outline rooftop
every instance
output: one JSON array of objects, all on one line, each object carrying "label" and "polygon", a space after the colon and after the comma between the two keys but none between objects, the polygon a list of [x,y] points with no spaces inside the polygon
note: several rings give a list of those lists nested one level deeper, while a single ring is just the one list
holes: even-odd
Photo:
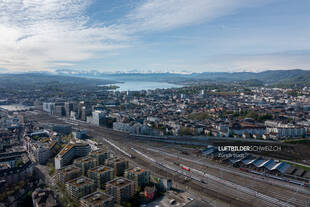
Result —
[{"label": "rooftop", "polygon": [[63,156],[65,154],[71,149],[75,147],[79,147],[86,146],[89,144],[77,143],[74,144],[70,143],[68,144],[61,150],[57,156]]},{"label": "rooftop", "polygon": [[137,174],[139,174],[145,172],[145,169],[138,167],[134,167],[136,168],[132,168],[127,171]]},{"label": "rooftop", "polygon": [[95,167],[90,169],[89,171],[93,172],[102,173],[100,172],[105,172],[111,170],[112,170],[112,168],[102,165]]},{"label": "rooftop", "polygon": [[51,148],[57,143],[56,140],[52,140],[49,144],[50,149]]},{"label": "rooftop", "polygon": [[62,156],[67,153],[70,149],[72,149],[74,145],[72,144],[68,144],[59,152],[58,156]]},{"label": "rooftop", "polygon": [[117,162],[121,162],[128,161],[122,158],[120,158],[116,157],[118,158],[113,158],[115,163]]},{"label": "rooftop", "polygon": [[107,150],[103,148],[101,149],[99,149],[91,152],[91,154],[98,154],[107,153]]},{"label": "rooftop", "polygon": [[65,183],[71,185],[72,185],[76,187],[82,186],[85,185],[93,184],[94,182],[93,180],[84,176],[82,176],[71,180]]},{"label": "rooftop", "polygon": [[122,177],[117,177],[119,178],[115,178],[114,180],[108,182],[107,184],[110,184],[116,187],[123,187],[133,182],[134,181],[131,181],[127,179]]},{"label": "rooftop", "polygon": [[96,159],[92,157],[88,156],[84,157],[81,157],[74,160],[74,163],[81,162],[81,163],[93,161],[96,161]]},{"label": "rooftop", "polygon": [[65,174],[70,173],[74,171],[78,171],[77,170],[79,171],[81,169],[73,165],[70,165],[66,167],[59,170],[59,172],[61,172]]},{"label": "rooftop", "polygon": [[108,200],[112,200],[113,198],[113,197],[104,193],[100,191],[99,191],[92,193],[81,198],[83,200],[90,204],[90,203],[94,205],[99,204],[100,204],[105,201]]}]

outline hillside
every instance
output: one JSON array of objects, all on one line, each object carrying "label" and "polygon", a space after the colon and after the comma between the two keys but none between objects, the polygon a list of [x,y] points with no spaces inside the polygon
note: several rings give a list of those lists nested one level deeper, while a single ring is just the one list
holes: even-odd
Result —
[{"label": "hillside", "polygon": [[310,71],[306,70],[294,69],[296,70],[271,70],[257,73],[249,72],[237,72],[233,73],[223,72],[209,72],[186,74],[164,73],[103,73],[96,71],[89,72],[77,71],[73,73],[66,73],[62,70],[57,71],[56,75],[48,73],[35,73],[13,74],[1,74],[0,77],[1,86],[7,85],[12,86],[25,86],[34,84],[39,85],[43,83],[47,84],[61,84],[81,86],[85,85],[92,86],[100,84],[109,84],[121,81],[148,81],[167,82],[181,84],[196,84],[217,83],[229,83],[233,82],[242,84],[246,86],[264,86],[262,85],[278,87],[299,87],[310,86]]},{"label": "hillside", "polygon": [[115,83],[115,81],[109,80],[100,79],[96,79],[92,78],[90,82],[90,78],[76,77],[56,75],[53,75],[45,73],[24,73],[22,74],[0,74],[0,88],[14,88],[35,87],[39,87],[49,85],[56,85],[66,87],[81,87],[81,88],[86,86],[91,87],[93,87],[100,84],[102,85]]}]

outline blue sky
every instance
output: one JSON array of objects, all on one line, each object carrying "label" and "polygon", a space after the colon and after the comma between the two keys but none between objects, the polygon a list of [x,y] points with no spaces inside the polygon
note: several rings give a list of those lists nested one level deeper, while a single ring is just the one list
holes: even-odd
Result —
[{"label": "blue sky", "polygon": [[310,1],[306,0],[293,1],[288,0],[142,0],[4,0],[0,2],[0,71],[4,72],[27,71],[52,71],[58,69],[96,70],[104,72],[129,71],[134,70],[145,72],[164,72],[249,71],[256,72],[273,69],[310,69]]}]

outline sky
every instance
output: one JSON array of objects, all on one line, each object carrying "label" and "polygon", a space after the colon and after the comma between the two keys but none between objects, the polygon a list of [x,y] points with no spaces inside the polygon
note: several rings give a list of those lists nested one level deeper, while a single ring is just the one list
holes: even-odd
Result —
[{"label": "sky", "polygon": [[130,71],[151,72],[229,72],[243,71],[258,72],[267,70],[290,69],[310,69],[310,0],[304,0],[188,0],[0,0],[0,72],[53,71],[60,69],[82,70],[86,71],[95,70],[102,72],[126,72]]}]

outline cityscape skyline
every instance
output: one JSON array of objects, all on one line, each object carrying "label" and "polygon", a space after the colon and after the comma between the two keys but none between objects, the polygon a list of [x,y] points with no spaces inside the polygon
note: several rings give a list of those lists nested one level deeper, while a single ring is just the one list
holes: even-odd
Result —
[{"label": "cityscape skyline", "polygon": [[191,1],[122,1],[92,1],[94,0],[64,2],[57,0],[43,1],[26,0],[20,1],[0,2],[0,29],[2,36],[0,43],[0,72],[54,71],[58,69],[89,70],[97,70],[101,72],[125,72],[134,70],[144,72],[237,72],[244,71],[257,72],[272,69],[308,69],[310,65],[309,59],[310,53],[309,37],[310,29],[304,25],[310,18],[308,11],[310,4],[306,1],[293,2],[289,1],[252,1],[240,0],[231,2],[221,1],[216,2],[199,0]]}]

